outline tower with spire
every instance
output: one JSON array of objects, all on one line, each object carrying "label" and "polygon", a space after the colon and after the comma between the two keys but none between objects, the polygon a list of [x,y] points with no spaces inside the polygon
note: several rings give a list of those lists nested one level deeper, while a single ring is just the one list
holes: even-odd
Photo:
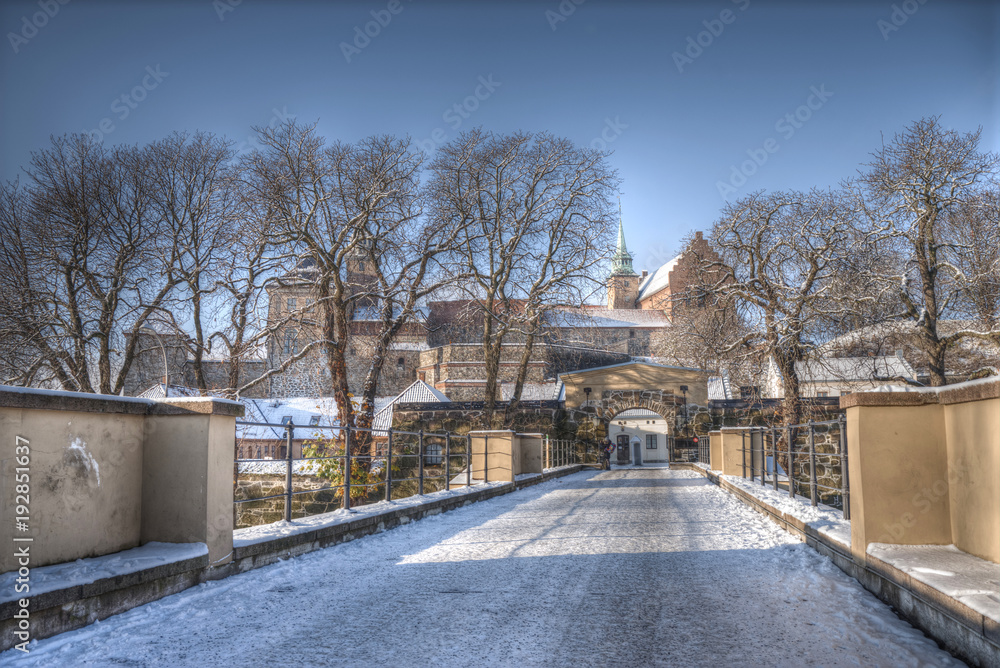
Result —
[{"label": "tower with spire", "polygon": [[619,226],[616,251],[612,263],[612,269],[607,281],[608,309],[635,309],[639,288],[639,278],[632,267],[632,257],[628,252],[625,240],[621,211],[621,205],[619,200]]}]

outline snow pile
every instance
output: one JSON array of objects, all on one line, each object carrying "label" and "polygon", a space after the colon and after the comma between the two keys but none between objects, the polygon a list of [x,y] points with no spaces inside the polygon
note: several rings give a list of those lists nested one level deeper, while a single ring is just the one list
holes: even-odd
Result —
[{"label": "snow pile", "polygon": [[758,499],[765,502],[779,511],[797,519],[849,549],[851,544],[850,520],[844,520],[842,511],[823,504],[813,507],[809,501],[801,497],[790,498],[786,492],[776,491],[770,486],[762,486],[757,482],[752,482],[739,476],[722,475],[721,478]]},{"label": "snow pile", "polygon": [[[250,461],[242,461],[238,462],[238,470],[240,474],[283,475],[287,473],[287,460],[254,460]],[[317,460],[293,460],[292,473],[298,475],[315,475],[318,469],[319,463]]]},{"label": "snow pile", "polygon": [[[206,543],[173,543],[151,542],[142,546],[111,554],[31,569],[30,578],[30,594],[33,596],[74,586],[88,584],[104,579],[124,575],[167,564],[186,560],[207,554],[208,550]],[[14,582],[18,575],[17,570],[0,575],[0,603],[16,599],[23,595],[15,594]]]}]

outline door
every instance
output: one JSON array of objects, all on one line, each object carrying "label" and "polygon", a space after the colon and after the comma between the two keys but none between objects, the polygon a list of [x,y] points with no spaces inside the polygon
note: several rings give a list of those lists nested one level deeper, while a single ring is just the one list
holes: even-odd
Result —
[{"label": "door", "polygon": [[619,434],[617,437],[617,459],[616,463],[619,465],[627,465],[629,462],[629,438],[628,434]]}]

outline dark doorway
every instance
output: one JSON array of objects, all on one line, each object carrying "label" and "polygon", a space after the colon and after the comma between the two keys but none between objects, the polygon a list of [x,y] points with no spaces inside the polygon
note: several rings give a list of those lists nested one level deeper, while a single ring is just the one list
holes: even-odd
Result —
[{"label": "dark doorway", "polygon": [[616,463],[619,465],[627,465],[629,462],[629,434],[619,434],[617,437],[616,447],[617,453],[617,459]]}]

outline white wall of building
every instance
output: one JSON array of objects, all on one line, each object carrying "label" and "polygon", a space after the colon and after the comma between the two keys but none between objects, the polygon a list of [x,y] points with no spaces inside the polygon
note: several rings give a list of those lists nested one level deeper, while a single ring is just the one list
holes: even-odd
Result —
[{"label": "white wall of building", "polygon": [[[668,461],[668,443],[667,439],[669,431],[667,421],[656,413],[638,409],[634,409],[621,413],[610,421],[608,438],[617,445],[619,435],[628,434],[630,444],[636,436],[641,440],[641,455],[643,463],[664,463]],[[630,445],[629,454],[629,461],[634,465],[633,452]],[[616,455],[612,455],[612,463],[616,462]]]}]

